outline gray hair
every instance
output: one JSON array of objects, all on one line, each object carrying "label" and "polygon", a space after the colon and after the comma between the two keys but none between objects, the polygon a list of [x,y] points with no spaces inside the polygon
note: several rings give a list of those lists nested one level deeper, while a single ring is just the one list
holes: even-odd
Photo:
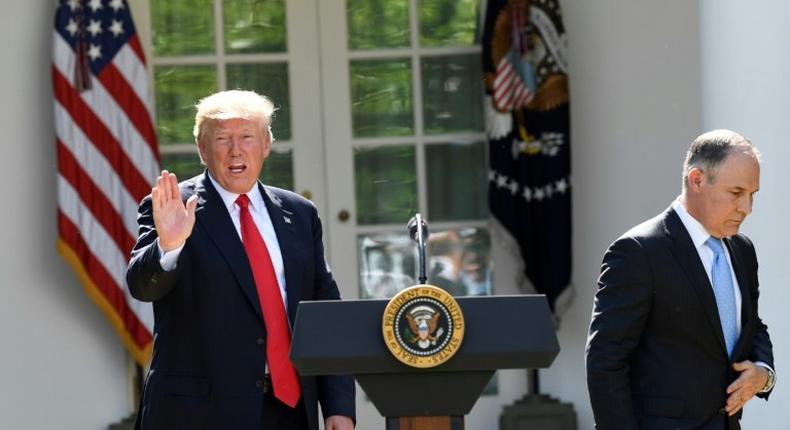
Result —
[{"label": "gray hair", "polygon": [[682,189],[685,191],[688,185],[688,174],[695,167],[704,173],[709,183],[715,181],[718,167],[722,164],[729,155],[740,152],[752,155],[759,160],[761,155],[749,138],[731,130],[723,129],[717,129],[702,134],[693,141],[687,152],[683,167]]}]

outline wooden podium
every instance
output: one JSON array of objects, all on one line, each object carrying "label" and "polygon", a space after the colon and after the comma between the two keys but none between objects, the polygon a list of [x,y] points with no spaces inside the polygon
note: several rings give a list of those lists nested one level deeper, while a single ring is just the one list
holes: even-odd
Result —
[{"label": "wooden podium", "polygon": [[382,335],[382,317],[388,300],[355,300],[302,302],[298,307],[292,342],[291,359],[301,375],[350,374],[354,376],[382,416],[386,417],[386,430],[460,430],[464,428],[463,418],[470,410],[496,370],[518,368],[547,368],[560,351],[551,314],[544,295],[514,295],[507,296],[461,297],[456,299],[463,312],[465,323],[465,336],[456,354],[445,363],[429,369],[419,369],[402,364],[388,350]]}]

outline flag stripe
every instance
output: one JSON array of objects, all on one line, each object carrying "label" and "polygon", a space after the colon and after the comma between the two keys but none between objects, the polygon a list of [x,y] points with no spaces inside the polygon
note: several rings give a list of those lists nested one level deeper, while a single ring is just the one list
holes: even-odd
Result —
[{"label": "flag stripe", "polygon": [[[119,50],[113,61],[113,63],[118,71],[136,94],[141,103],[146,107],[145,118],[151,119],[149,113],[154,111],[150,105],[151,96],[150,89],[148,82],[148,73],[145,64],[129,46],[125,46]],[[159,153],[155,149],[154,153]]]},{"label": "flag stripe", "polygon": [[[90,269],[95,266],[103,269],[104,273],[101,284],[110,302],[119,312],[122,317],[126,314],[131,313],[135,314],[135,320],[145,322],[151,332],[153,327],[151,318],[140,315],[138,311],[142,306],[133,307],[128,304],[140,303],[133,300],[125,286],[125,274],[127,263],[126,254],[122,253],[110,238],[108,234],[79,197],[75,189],[59,174],[58,180],[59,212],[71,223],[85,245],[84,250],[90,253],[95,263],[87,268]],[[71,241],[67,241],[70,246],[75,244]]]},{"label": "flag stripe", "polygon": [[116,285],[125,285],[125,272],[127,264],[127,259],[117,247],[109,235],[95,218],[91,212],[80,199],[75,189],[59,174],[58,181],[59,209],[75,225],[86,242],[89,249],[110,275]]},{"label": "flag stripe", "polygon": [[57,152],[60,175],[78,192],[80,200],[88,202],[86,206],[107,232],[121,252],[125,255],[129,255],[135,243],[134,237],[130,235],[112,204],[110,200],[106,198],[104,194],[85,173],[79,166],[77,161],[59,139],[57,139]]},{"label": "flag stripe", "polygon": [[[99,80],[94,79],[92,89],[78,95],[70,84],[74,77],[75,54],[57,32],[55,38],[56,49],[59,53],[62,49],[70,49],[66,54],[55,55],[55,66],[63,78],[65,86],[71,89],[75,97],[80,98],[82,103],[89,108],[92,113],[104,123],[105,127],[126,155],[138,169],[143,178],[149,178],[145,182],[151,181],[158,176],[159,170],[158,156],[153,153],[148,145],[135,127],[129,125],[135,123],[130,121],[123,109],[118,106]],[[72,106],[66,106],[70,111]]]},{"label": "flag stripe", "polygon": [[506,58],[500,63],[500,65],[497,70],[497,74],[494,83],[495,87],[501,87],[502,83],[503,82],[510,79],[515,72],[513,68],[510,65]]},{"label": "flag stripe", "polygon": [[141,44],[136,33],[130,37],[128,41],[128,45],[134,52],[137,56],[140,62],[145,66],[146,62],[144,52]]},{"label": "flag stripe", "polygon": [[123,294],[114,282],[112,277],[94,256],[89,247],[82,238],[80,232],[70,219],[58,211],[58,224],[61,237],[66,244],[80,259],[85,270],[99,290],[101,294],[112,308],[113,312],[123,321],[133,340],[138,345],[148,345],[152,340],[150,332],[135,314],[128,306]]},{"label": "flag stripe", "polygon": [[138,202],[129,193],[113,168],[104,157],[87,138],[80,128],[74,126],[68,113],[59,103],[55,103],[56,131],[57,142],[68,149],[84,172],[109,200],[114,209],[123,220],[126,230],[132,237],[136,237],[137,231],[137,223],[134,217],[128,215],[136,213]]},{"label": "flag stripe", "polygon": [[123,110],[145,143],[152,151],[156,151],[156,139],[152,124],[149,119],[147,107],[141,102],[133,88],[129,86],[126,80],[113,64],[108,64],[102,71],[99,76],[99,80],[106,89],[108,93],[115,101],[117,106]]},{"label": "flag stripe", "polygon": [[146,195],[150,190],[149,184],[140,173],[133,162],[128,158],[116,140],[105,126],[105,123],[94,115],[94,111],[87,106],[57,69],[53,69],[54,93],[57,101],[69,111],[73,122],[90,138],[97,150],[99,150],[110,163],[115,170],[120,173],[120,177],[127,189],[134,195]]}]

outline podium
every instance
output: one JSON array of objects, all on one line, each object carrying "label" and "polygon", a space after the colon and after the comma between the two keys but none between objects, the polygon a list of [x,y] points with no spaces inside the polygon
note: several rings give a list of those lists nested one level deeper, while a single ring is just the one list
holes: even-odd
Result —
[{"label": "podium", "polygon": [[352,374],[382,416],[386,417],[386,430],[463,430],[463,418],[471,409],[482,391],[497,369],[529,368],[547,368],[560,351],[551,314],[544,295],[512,295],[506,296],[461,297],[455,298],[463,313],[465,324],[464,339],[454,356],[439,366],[426,369],[414,368],[400,362],[389,352],[382,335],[382,317],[389,300],[357,300],[301,302],[298,308],[292,340],[291,359],[301,375]]}]

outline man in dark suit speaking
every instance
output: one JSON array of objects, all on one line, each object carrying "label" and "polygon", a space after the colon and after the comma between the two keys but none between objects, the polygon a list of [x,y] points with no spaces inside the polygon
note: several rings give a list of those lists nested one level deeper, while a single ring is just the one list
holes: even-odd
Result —
[{"label": "man in dark suit speaking", "polygon": [[666,211],[630,230],[612,244],[604,257],[592,314],[586,357],[588,387],[597,428],[604,430],[669,429],[738,430],[742,407],[755,396],[767,398],[775,383],[772,348],[767,328],[758,315],[758,295],[757,259],[751,240],[738,232],[741,224],[751,211],[754,195],[759,189],[759,154],[747,138],[729,130],[716,130],[699,136],[691,145],[684,164],[682,193]]},{"label": "man in dark suit speaking", "polygon": [[321,223],[314,205],[296,194],[257,182],[273,141],[270,130],[273,105],[267,98],[248,91],[225,91],[207,97],[198,103],[194,133],[202,163],[208,168],[205,173],[179,184],[174,174],[163,171],[151,193],[139,206],[139,235],[127,273],[128,288],[136,299],[153,302],[155,321],[154,351],[137,418],[137,429],[253,429],[318,430],[317,401],[321,404],[327,430],[353,430],[355,391],[353,379],[347,376],[300,377],[289,360],[291,328],[299,301],[339,299],[338,289],[324,258]]}]

